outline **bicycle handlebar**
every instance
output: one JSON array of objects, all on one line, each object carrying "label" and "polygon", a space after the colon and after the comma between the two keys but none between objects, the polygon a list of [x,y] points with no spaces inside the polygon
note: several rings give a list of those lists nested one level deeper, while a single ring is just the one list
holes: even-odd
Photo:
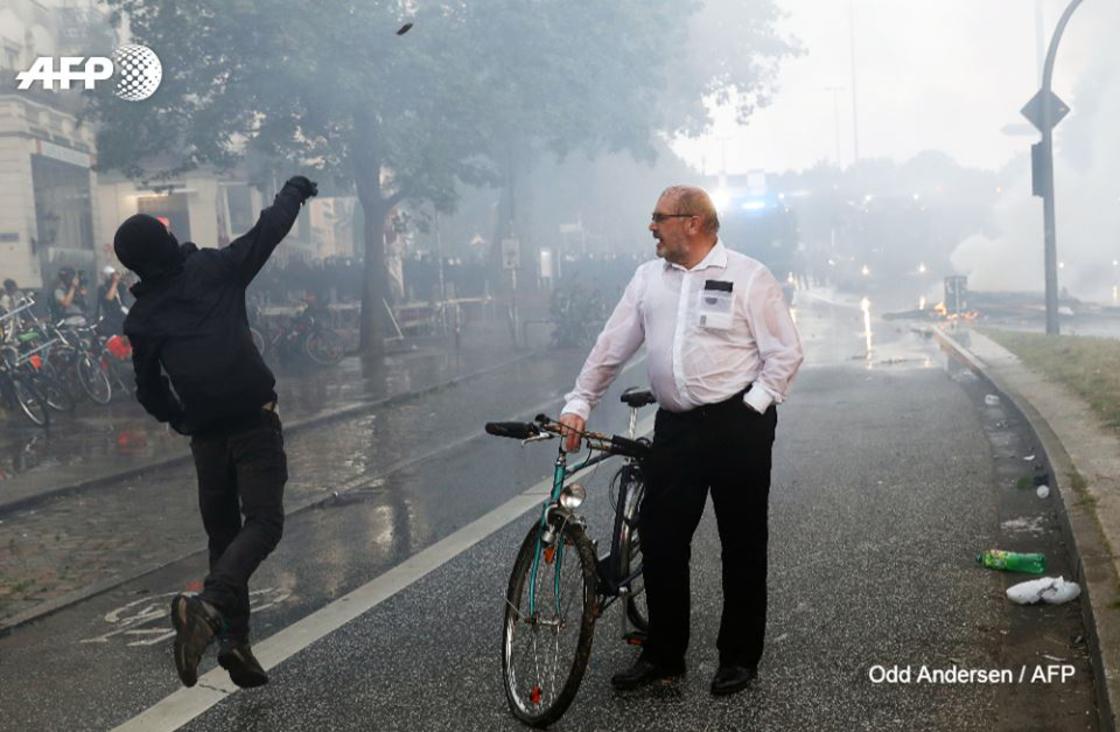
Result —
[{"label": "bicycle handlebar", "polygon": [[[544,414],[538,414],[535,419],[535,423],[511,422],[493,422],[485,424],[485,431],[492,435],[517,439],[528,439],[539,435],[544,432],[560,435],[572,429],[563,425]],[[578,433],[591,449],[639,459],[647,457],[651,448],[646,441],[634,440],[616,435],[609,435],[588,431]]]},{"label": "bicycle handlebar", "polygon": [[485,424],[485,431],[492,435],[517,439],[526,439],[540,434],[540,429],[535,425],[530,423],[512,422],[494,422]]},{"label": "bicycle handlebar", "polygon": [[641,459],[646,458],[649,454],[651,449],[649,444],[638,440],[632,440],[618,435],[610,437],[611,452],[617,454],[629,457]]}]

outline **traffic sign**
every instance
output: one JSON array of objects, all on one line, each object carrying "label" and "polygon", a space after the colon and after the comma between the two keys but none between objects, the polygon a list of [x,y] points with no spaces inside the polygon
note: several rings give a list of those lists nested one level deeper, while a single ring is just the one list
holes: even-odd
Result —
[{"label": "traffic sign", "polygon": [[501,240],[501,250],[502,254],[503,268],[507,270],[515,270],[519,268],[519,241],[515,238],[506,238]]},{"label": "traffic sign", "polygon": [[[1045,132],[1043,117],[1043,91],[1039,90],[1020,111],[1040,132]],[[1056,126],[1068,113],[1070,109],[1057,95],[1050,91],[1049,96],[1051,107],[1050,128]]]}]

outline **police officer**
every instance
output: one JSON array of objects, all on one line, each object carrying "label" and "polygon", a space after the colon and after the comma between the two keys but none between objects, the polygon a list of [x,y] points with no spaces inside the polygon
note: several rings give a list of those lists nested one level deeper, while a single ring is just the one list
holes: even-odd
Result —
[{"label": "police officer", "polygon": [[719,217],[708,195],[700,188],[676,186],[666,189],[657,202],[650,225],[659,259],[640,265],[588,357],[566,402],[560,421],[568,428],[565,449],[576,450],[589,413],[629,358],[646,343],[650,386],[659,403],[652,452],[645,468],[646,488],[639,519],[650,627],[642,652],[632,667],[612,677],[612,686],[623,691],[683,675],[690,628],[689,565],[692,537],[711,491],[722,548],[723,609],[718,639],[719,666],[710,686],[715,696],[739,692],[755,678],[763,648],[766,608],[767,508],[777,403],[782,402],[803,359],[799,337],[776,279],[760,262],[728,249],[718,236]]}]

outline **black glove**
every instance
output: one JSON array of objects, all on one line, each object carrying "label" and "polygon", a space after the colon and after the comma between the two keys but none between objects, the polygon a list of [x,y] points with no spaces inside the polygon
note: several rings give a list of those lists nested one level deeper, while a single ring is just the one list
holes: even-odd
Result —
[{"label": "black glove", "polygon": [[304,200],[318,194],[318,189],[316,183],[303,176],[294,176],[286,182],[285,187],[292,187],[301,197]]}]

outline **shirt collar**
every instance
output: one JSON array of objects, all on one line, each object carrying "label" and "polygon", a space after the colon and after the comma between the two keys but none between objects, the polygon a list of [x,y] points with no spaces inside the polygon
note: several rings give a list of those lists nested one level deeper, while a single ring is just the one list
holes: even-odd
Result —
[{"label": "shirt collar", "polygon": [[721,240],[717,237],[716,243],[704,258],[690,270],[686,270],[683,266],[665,260],[664,265],[666,269],[673,268],[683,271],[697,271],[712,267],[726,268],[727,264],[727,251]]}]

